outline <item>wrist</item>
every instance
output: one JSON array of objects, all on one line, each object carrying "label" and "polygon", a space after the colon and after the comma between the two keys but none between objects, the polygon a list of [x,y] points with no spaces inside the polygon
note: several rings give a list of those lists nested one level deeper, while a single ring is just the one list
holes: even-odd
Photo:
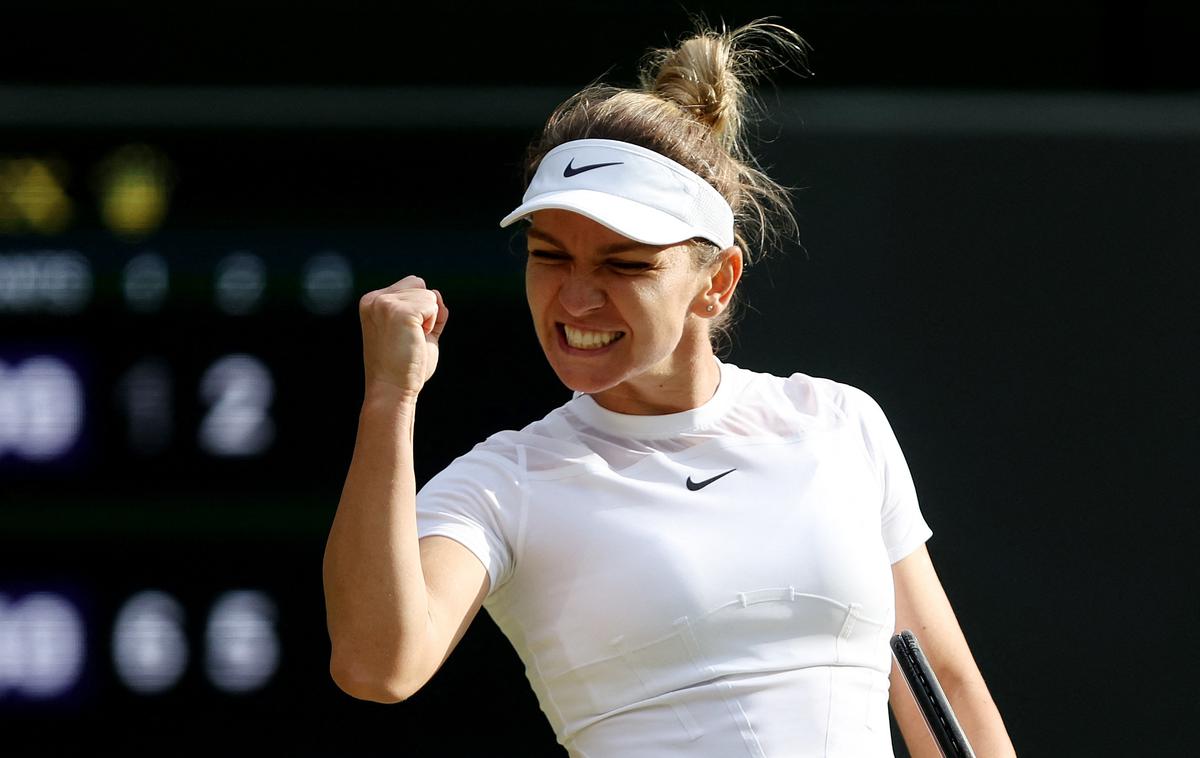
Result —
[{"label": "wrist", "polygon": [[365,389],[363,407],[381,411],[391,411],[396,413],[407,414],[415,410],[419,391],[408,389],[386,382],[378,380],[368,380]]}]

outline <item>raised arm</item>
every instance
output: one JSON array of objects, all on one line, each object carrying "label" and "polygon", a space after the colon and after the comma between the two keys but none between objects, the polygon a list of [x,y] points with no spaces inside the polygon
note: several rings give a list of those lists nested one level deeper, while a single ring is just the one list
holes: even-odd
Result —
[{"label": "raised arm", "polygon": [[[987,758],[1015,756],[1015,752],[1000,715],[973,657],[924,545],[893,565],[896,601],[896,630],[913,630],[930,662],[977,756]],[[890,704],[912,758],[939,758],[941,754],[931,736],[897,666],[893,663]]]},{"label": "raised arm", "polygon": [[410,276],[387,288],[366,294],[360,302],[366,384],[354,453],[326,547],[323,569],[328,628],[332,643],[331,675],[340,688],[355,697],[382,702],[404,700],[428,681],[464,633],[487,593],[488,580],[485,568],[467,548],[445,537],[430,537],[418,542],[415,507],[416,487],[413,465],[413,432],[418,393],[436,369],[439,338],[449,313],[438,291],[427,289],[423,280]]}]

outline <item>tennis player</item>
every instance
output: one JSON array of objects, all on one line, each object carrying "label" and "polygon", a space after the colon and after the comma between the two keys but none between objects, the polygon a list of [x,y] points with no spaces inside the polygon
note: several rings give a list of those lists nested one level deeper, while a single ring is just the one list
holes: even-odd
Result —
[{"label": "tennis player", "polygon": [[743,269],[791,223],[786,196],[741,146],[748,85],[759,72],[804,44],[785,28],[759,22],[731,32],[704,31],[649,57],[641,89],[590,86],[558,107],[529,153],[527,193],[502,225],[525,223],[527,296],[537,337],[552,368],[575,398],[520,431],[499,431],[417,489],[413,469],[413,424],[421,389],[434,373],[449,309],[438,291],[413,275],[361,299],[366,387],[355,451],[326,548],[324,575],[334,680],[354,697],[383,702],[402,701],[423,686],[445,660],[483,606],[519,652],[542,709],[570,755],[591,758],[782,756],[891,757],[888,697],[913,755],[937,755],[905,687],[890,687],[889,638],[897,627],[916,630],[979,756],[1013,755],[1013,748],[924,547],[929,536],[904,457],[880,407],[858,388],[800,373],[778,378],[717,360],[712,343],[728,327]]}]

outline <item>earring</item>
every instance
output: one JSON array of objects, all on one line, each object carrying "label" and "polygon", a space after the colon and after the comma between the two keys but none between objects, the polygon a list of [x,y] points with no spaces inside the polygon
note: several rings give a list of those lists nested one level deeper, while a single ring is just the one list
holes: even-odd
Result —
[{"label": "earring", "polygon": [[707,305],[706,310],[708,312],[712,312],[714,309],[714,305],[711,304]]}]

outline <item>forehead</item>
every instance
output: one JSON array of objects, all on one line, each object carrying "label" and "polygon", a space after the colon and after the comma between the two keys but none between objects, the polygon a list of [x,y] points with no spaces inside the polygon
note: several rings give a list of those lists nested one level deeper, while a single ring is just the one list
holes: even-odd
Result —
[{"label": "forehead", "polygon": [[559,239],[570,236],[597,239],[604,242],[625,241],[634,242],[610,228],[578,212],[562,209],[543,209],[531,213],[529,217],[530,224],[529,231],[531,237],[552,236]]},{"label": "forehead", "polygon": [[643,243],[629,238],[592,219],[573,211],[554,209],[543,209],[530,214],[530,226],[526,229],[527,239],[542,241],[564,249],[580,252],[598,251],[605,254],[621,252],[647,252],[652,253],[672,248],[677,245],[658,245]]}]

